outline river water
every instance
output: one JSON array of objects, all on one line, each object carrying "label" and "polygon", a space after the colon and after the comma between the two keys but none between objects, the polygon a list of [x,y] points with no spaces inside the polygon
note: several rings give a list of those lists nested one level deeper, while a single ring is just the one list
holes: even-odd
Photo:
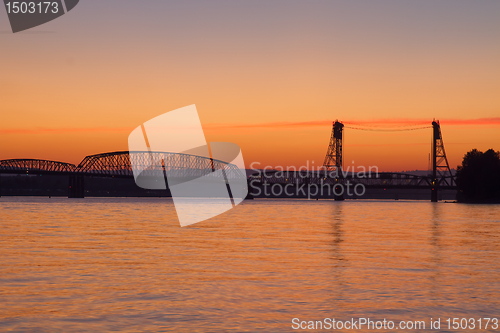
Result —
[{"label": "river water", "polygon": [[222,215],[188,227],[180,228],[171,198],[88,198],[84,199],[17,197],[1,197],[0,202],[0,331],[78,332],[82,331],[175,332],[293,332],[293,321],[322,321],[327,318],[345,321],[361,318],[394,321],[425,321],[428,331],[430,319],[441,318],[441,328],[433,331],[447,331],[446,318],[500,318],[500,205],[473,205],[408,201],[377,201],[365,200],[337,202],[328,200],[249,200]]}]

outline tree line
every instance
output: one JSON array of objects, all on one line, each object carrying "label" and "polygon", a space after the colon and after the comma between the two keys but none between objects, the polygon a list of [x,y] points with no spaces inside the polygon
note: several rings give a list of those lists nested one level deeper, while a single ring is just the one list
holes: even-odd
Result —
[{"label": "tree line", "polygon": [[500,202],[500,152],[492,149],[482,152],[476,149],[473,149],[465,154],[461,165],[457,169],[456,179],[458,190],[457,199],[461,202]]}]

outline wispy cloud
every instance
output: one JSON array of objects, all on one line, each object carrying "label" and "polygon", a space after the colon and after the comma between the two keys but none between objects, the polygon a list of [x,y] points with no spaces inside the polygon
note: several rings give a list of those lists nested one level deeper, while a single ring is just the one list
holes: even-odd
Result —
[{"label": "wispy cloud", "polygon": [[332,124],[332,120],[319,120],[321,121],[283,122],[253,123],[247,124],[208,124],[203,126],[204,128],[211,129],[225,129],[232,128],[236,129],[259,128],[283,128],[306,127],[316,127],[327,126]]},{"label": "wispy cloud", "polygon": [[[210,124],[203,126],[208,129],[260,129],[276,129],[318,127],[332,126],[332,120],[319,120],[317,121],[280,122],[276,122],[241,124]],[[398,127],[405,127],[429,125],[430,127],[432,119],[424,119],[397,118],[395,119],[376,119],[354,120],[342,120],[343,124],[371,127],[387,128]],[[493,118],[459,119],[444,119],[440,120],[441,125],[452,126],[458,125],[467,126],[500,126],[500,117],[495,117]]]},{"label": "wispy cloud", "polygon": [[98,133],[121,132],[131,132],[134,128],[127,128],[97,127],[95,128],[22,128],[0,129],[0,134],[57,134],[80,133]]},{"label": "wispy cloud", "polygon": [[471,126],[472,125],[500,125],[500,117],[494,117],[492,118],[488,118],[466,119],[444,119],[441,123],[448,125],[467,125]]},{"label": "wispy cloud", "polygon": [[[248,123],[207,124],[202,126],[208,130],[271,129],[296,129],[318,127],[328,127],[332,125],[332,120],[318,120],[314,121],[278,122]],[[134,127],[105,127],[83,128],[68,128],[64,127],[56,128],[0,128],[0,134],[6,135],[13,134],[58,134],[81,133],[128,133],[132,131]],[[364,127],[385,128],[390,128],[405,127],[430,125],[432,120],[428,119],[394,118],[396,119],[388,119],[342,120],[344,124]],[[439,122],[444,126],[468,126],[472,127],[483,126],[500,126],[500,117],[494,117],[490,118],[460,119],[443,119]]]}]

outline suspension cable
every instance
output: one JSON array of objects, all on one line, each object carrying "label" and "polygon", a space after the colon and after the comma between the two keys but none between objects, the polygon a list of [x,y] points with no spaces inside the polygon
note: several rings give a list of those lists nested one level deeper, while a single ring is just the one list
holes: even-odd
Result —
[{"label": "suspension cable", "polygon": [[357,130],[374,131],[386,132],[405,131],[409,131],[425,129],[432,128],[432,126],[428,126],[412,128],[397,128],[391,129],[385,128],[387,129],[381,128],[365,128],[352,126],[348,125],[344,125],[345,129],[346,128]]}]

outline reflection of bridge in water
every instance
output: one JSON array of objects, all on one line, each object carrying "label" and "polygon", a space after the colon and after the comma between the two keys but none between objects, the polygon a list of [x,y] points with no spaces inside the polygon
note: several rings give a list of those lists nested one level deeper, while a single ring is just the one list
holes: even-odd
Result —
[{"label": "reflection of bridge in water", "polygon": [[[241,170],[234,165],[206,157],[184,154],[157,152],[135,152],[121,151],[87,156],[77,165],[62,162],[30,159],[13,159],[0,161],[0,174],[56,175],[69,177],[69,183],[68,196],[73,198],[84,197],[85,193],[84,177],[134,178],[134,171],[132,165],[141,166],[146,170],[143,175],[163,173],[175,174],[179,179],[198,177],[213,174],[214,178],[227,182],[227,178],[241,177]],[[423,176],[401,173],[388,172],[356,174],[342,172],[343,146],[343,133],[344,125],[336,120],[333,126],[332,136],[324,164],[325,171],[322,173],[317,171],[285,172],[276,171],[258,175],[253,175],[248,178],[248,182],[255,187],[298,185],[302,184],[332,187],[336,185],[349,183],[353,185],[361,184],[367,188],[400,189],[429,189],[431,193],[431,201],[437,201],[437,194],[439,189],[456,189],[456,185],[448,163],[444,148],[439,122],[432,121],[433,134],[432,157],[433,167],[431,175]],[[161,166],[159,170],[147,168],[152,165]],[[342,196],[333,196],[338,200],[343,200]],[[223,170],[223,173],[213,173],[217,170]],[[337,176],[332,176],[332,171]]]}]

